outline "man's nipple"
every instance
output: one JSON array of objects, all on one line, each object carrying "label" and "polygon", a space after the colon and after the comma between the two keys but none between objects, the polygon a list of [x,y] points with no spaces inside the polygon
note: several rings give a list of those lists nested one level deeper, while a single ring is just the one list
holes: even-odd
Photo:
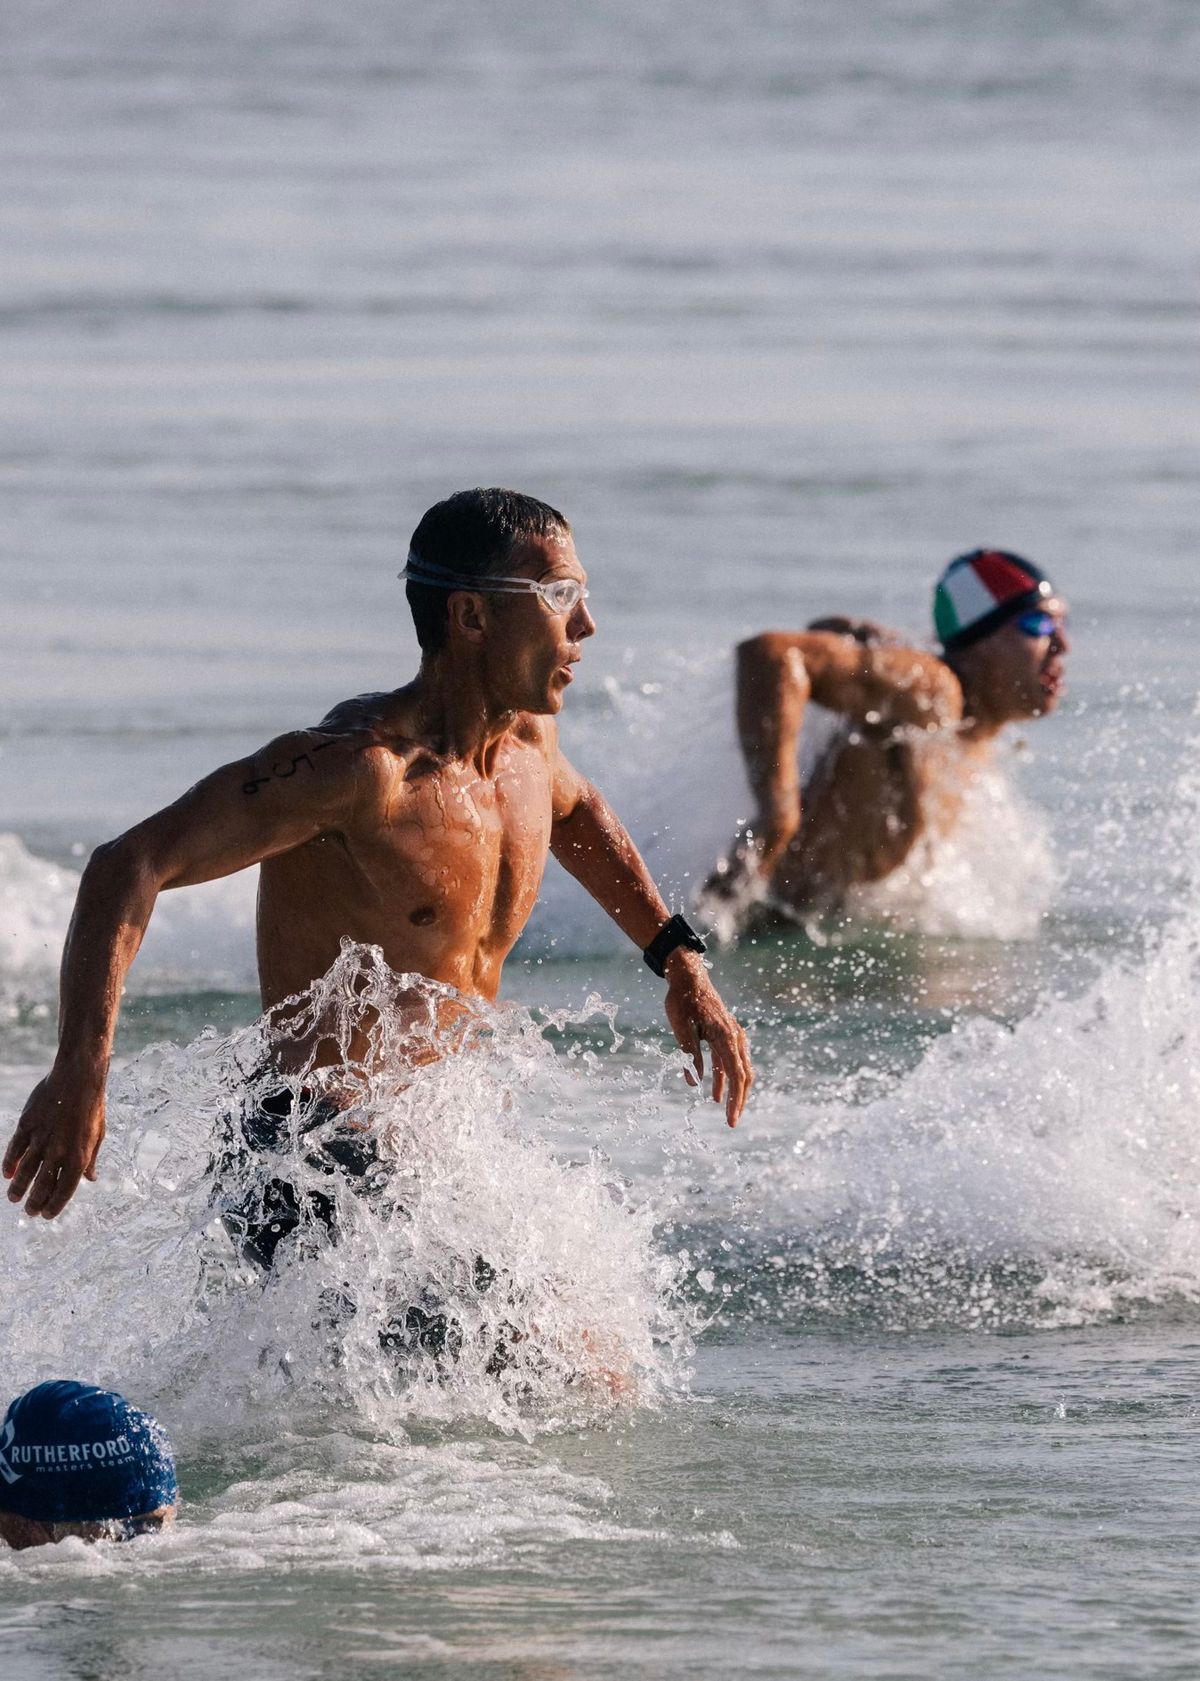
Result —
[{"label": "man's nipple", "polygon": [[435,921],[436,911],[433,906],[425,906],[417,909],[410,914],[410,921],[413,925],[421,927],[430,925]]}]

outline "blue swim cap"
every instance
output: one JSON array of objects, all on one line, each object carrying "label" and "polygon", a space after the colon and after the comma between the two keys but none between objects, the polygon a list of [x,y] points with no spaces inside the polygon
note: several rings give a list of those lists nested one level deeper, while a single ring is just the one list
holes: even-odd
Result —
[{"label": "blue swim cap", "polygon": [[178,1490],[173,1456],[168,1437],[154,1418],[132,1406],[118,1393],[71,1381],[45,1382],[11,1402],[0,1430],[0,1509],[40,1522],[92,1522],[133,1518],[176,1503]]}]

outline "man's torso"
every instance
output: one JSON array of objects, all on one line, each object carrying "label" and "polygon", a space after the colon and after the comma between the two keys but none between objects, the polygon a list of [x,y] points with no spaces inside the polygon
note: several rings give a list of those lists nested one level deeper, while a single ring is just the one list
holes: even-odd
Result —
[{"label": "man's torso", "polygon": [[884,740],[856,729],[842,729],[828,747],[804,788],[800,831],[777,868],[771,884],[771,897],[794,910],[835,908],[852,885],[879,881],[901,866],[921,836],[947,835],[956,823],[977,758],[957,737],[945,733],[915,738],[895,733]]},{"label": "man's torso", "polygon": [[373,718],[367,708],[352,703],[330,716],[329,726],[359,738],[370,767],[351,819],[302,845],[262,862],[258,910],[258,953],[263,1002],[268,1007],[308,987],[337,959],[343,939],[377,945],[394,971],[414,972],[472,994],[495,997],[504,960],[530,915],[543,873],[550,839],[552,772],[545,728],[535,720],[518,720],[499,746],[488,776],[402,733],[403,717]]}]

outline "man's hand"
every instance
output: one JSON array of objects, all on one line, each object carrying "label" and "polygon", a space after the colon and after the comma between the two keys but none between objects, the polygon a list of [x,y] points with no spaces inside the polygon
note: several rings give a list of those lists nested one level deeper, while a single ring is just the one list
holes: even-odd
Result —
[{"label": "man's hand", "polygon": [[784,853],[797,845],[798,826],[788,822],[756,818],[739,831],[728,854],[722,857],[701,888],[696,900],[698,908],[728,906],[739,914],[750,907],[765,892]]},{"label": "man's hand", "polygon": [[89,1078],[86,1082],[63,1076],[56,1067],[31,1093],[5,1153],[2,1170],[5,1178],[12,1181],[7,1194],[10,1201],[19,1204],[28,1192],[25,1211],[29,1217],[55,1218],[67,1206],[82,1177],[95,1181],[97,1159],[105,1131],[104,1079]]},{"label": "man's hand", "polygon": [[724,1101],[728,1126],[735,1127],[745,1107],[754,1078],[745,1033],[721,1000],[697,954],[680,950],[672,953],[665,963],[668,987],[665,1003],[666,1015],[680,1047],[694,1060],[695,1076],[687,1076],[695,1084],[701,1084],[704,1076],[703,1042],[710,1044],[713,1069],[712,1098],[717,1103]]}]

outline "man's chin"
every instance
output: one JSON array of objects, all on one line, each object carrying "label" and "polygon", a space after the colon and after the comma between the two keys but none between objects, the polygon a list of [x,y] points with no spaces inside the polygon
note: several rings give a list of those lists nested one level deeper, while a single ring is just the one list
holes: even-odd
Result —
[{"label": "man's chin", "polygon": [[[1060,696],[1056,693],[1037,697],[1028,707],[1024,714],[1024,718],[1029,721],[1041,719],[1049,716],[1056,710],[1059,702]],[[1013,722],[1020,722],[1019,718]]]},{"label": "man's chin", "polygon": [[551,676],[543,690],[537,695],[529,695],[523,698],[515,705],[514,710],[536,715],[555,715],[561,711],[568,684],[556,673]]},{"label": "man's chin", "polygon": [[556,715],[561,711],[563,703],[563,695],[562,691],[552,689],[535,699],[531,699],[521,704],[516,710],[537,716],[549,716]]}]

